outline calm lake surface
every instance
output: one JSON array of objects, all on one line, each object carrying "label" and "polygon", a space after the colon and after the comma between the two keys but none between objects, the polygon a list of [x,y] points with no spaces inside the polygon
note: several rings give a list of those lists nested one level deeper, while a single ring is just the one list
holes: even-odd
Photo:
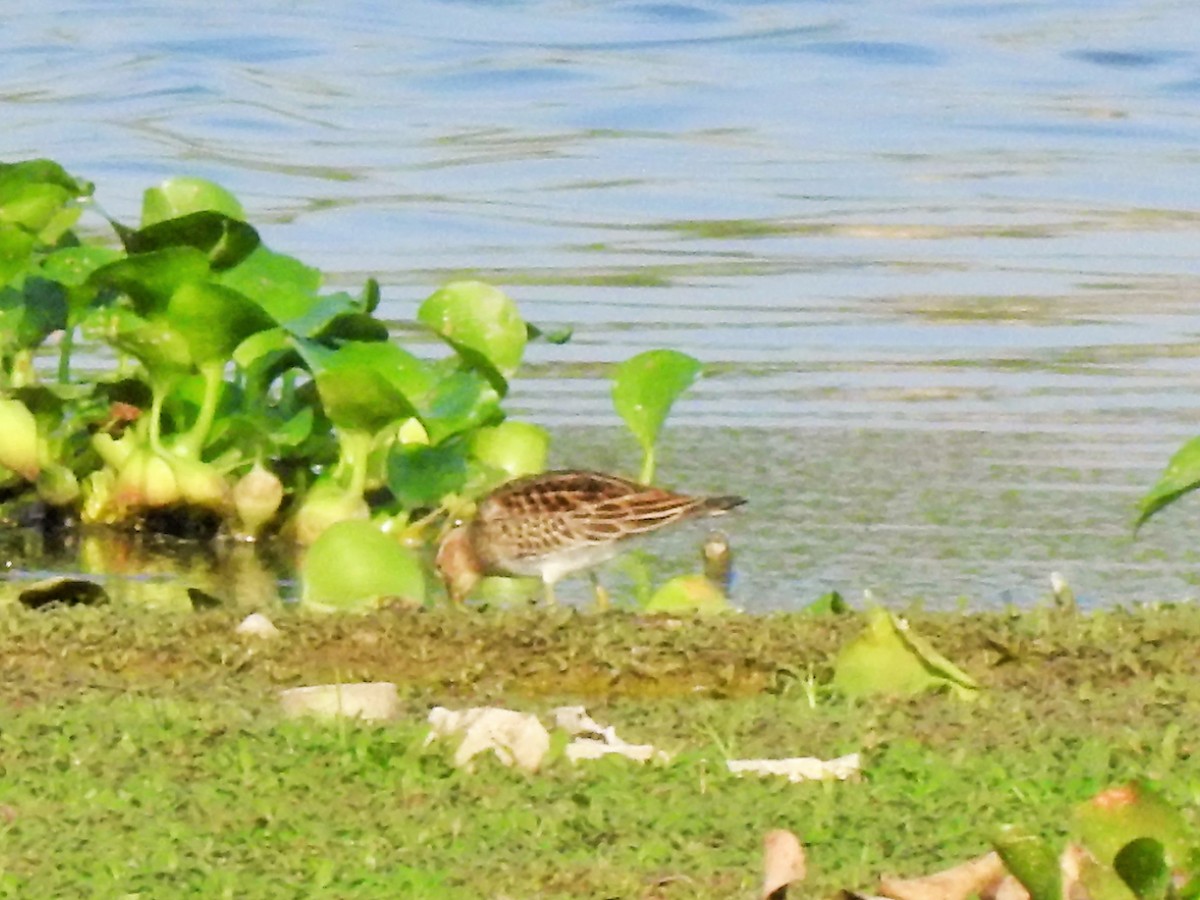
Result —
[{"label": "calm lake surface", "polygon": [[[99,204],[117,219],[136,221],[143,189],[173,174],[203,175],[234,190],[270,245],[324,269],[338,286],[377,276],[401,341],[418,302],[444,280],[470,274],[502,285],[535,324],[576,329],[568,345],[532,344],[510,408],[556,431],[555,463],[636,471],[640,458],[610,407],[607,366],[647,347],[674,346],[706,361],[710,376],[680,402],[667,426],[659,479],[678,488],[745,494],[751,505],[726,523],[738,555],[737,600],[751,610],[797,607],[834,588],[855,599],[867,587],[887,602],[982,608],[1044,601],[1051,571],[1063,572],[1086,605],[1189,598],[1198,592],[1200,497],[1162,515],[1131,540],[1133,508],[1179,442],[1200,430],[1200,7],[1188,2],[579,2],[250,2],[237,5],[184,2],[33,3],[7,13],[0,65],[0,159],[50,156],[97,184]],[[663,573],[694,567],[701,528],[649,544]]]}]

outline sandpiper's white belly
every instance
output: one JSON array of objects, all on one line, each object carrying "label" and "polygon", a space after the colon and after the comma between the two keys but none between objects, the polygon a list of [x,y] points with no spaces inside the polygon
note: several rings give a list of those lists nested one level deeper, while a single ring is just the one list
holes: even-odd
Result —
[{"label": "sandpiper's white belly", "polygon": [[568,574],[597,565],[613,558],[620,549],[616,541],[599,544],[588,544],[570,548],[543,555],[520,558],[505,561],[505,567],[511,574],[541,578],[546,583],[553,584]]}]

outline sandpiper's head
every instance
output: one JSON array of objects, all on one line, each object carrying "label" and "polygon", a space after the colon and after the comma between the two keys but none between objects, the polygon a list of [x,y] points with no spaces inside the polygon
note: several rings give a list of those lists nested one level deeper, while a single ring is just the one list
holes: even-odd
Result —
[{"label": "sandpiper's head", "polygon": [[462,603],[482,578],[482,574],[480,562],[471,542],[468,526],[464,524],[453,528],[442,539],[435,560],[436,567],[445,584],[448,595],[454,603]]}]

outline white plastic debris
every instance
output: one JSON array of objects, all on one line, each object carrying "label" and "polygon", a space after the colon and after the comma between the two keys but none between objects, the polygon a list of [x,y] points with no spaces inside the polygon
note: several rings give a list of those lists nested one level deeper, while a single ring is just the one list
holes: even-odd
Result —
[{"label": "white plastic debris", "polygon": [[395,718],[398,712],[399,701],[395,684],[390,682],[358,683],[318,685],[289,689],[279,692],[284,715],[293,718],[308,715],[324,718],[348,717],[371,721],[383,721]]},{"label": "white plastic debris", "polygon": [[596,735],[607,742],[611,742],[616,739],[615,729],[610,726],[602,726],[589,716],[584,706],[563,706],[551,710],[551,714],[554,720],[555,727],[562,729],[572,736],[585,735]]},{"label": "white plastic debris", "polygon": [[855,753],[827,761],[812,757],[803,757],[776,759],[727,760],[728,770],[737,775],[746,774],[768,775],[785,777],[791,782],[796,783],[809,780],[845,780],[858,774],[861,769],[860,755]]},{"label": "white plastic debris", "polygon": [[656,759],[662,761],[669,760],[669,755],[648,744],[630,744],[618,737],[613,726],[602,726],[589,716],[583,706],[558,707],[551,711],[555,725],[575,738],[565,749],[565,755],[573,762],[595,759],[608,755],[619,755],[641,762]]},{"label": "white plastic debris", "polygon": [[476,755],[491,750],[504,765],[516,765],[529,772],[536,772],[550,746],[549,733],[535,715],[497,707],[479,707],[456,711],[436,706],[430,711],[428,719],[431,729],[426,744],[436,738],[462,734],[463,738],[454,756],[454,765],[465,768]]},{"label": "white plastic debris", "polygon": [[576,738],[565,749],[565,755],[573,762],[596,759],[609,755],[619,755],[640,762],[646,762],[652,759],[667,760],[670,756],[650,745],[633,745],[622,741],[614,744],[592,738]]},{"label": "white plastic debris", "polygon": [[280,633],[279,629],[264,615],[260,613],[251,613],[235,628],[235,633],[241,635],[252,636],[267,639],[278,637]]}]

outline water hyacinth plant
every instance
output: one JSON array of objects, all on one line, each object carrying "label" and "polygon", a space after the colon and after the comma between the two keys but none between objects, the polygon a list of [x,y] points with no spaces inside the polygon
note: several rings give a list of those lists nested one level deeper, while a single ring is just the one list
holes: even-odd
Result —
[{"label": "water hyacinth plant", "polygon": [[[231,532],[246,537],[285,523],[306,544],[336,520],[368,518],[378,510],[366,497],[393,482],[397,488],[380,506],[397,516],[468,486],[472,474],[471,436],[504,420],[500,402],[524,351],[527,329],[511,300],[495,287],[471,281],[447,285],[422,304],[418,316],[454,350],[444,360],[423,360],[390,341],[386,326],[373,316],[380,299],[377,284],[370,280],[359,295],[322,292],[320,272],[264,246],[233,195],[200,179],[175,179],[146,192],[138,228],[110,221],[122,247],[86,245],[72,229],[91,193],[91,185],[73,180],[54,162],[34,161],[0,167],[0,246],[5,250],[0,315],[4,334],[0,456],[10,497],[35,488],[47,504],[73,508],[86,523],[136,524],[154,509],[208,515]],[[118,370],[89,381],[75,381],[68,354],[78,330],[117,352]],[[406,485],[404,464],[388,465],[392,454],[404,459],[416,445],[442,458],[437,493]],[[55,333],[62,335],[55,378],[45,381],[32,361],[41,347]]]},{"label": "water hyacinth plant", "polygon": [[655,471],[657,440],[665,419],[676,399],[692,384],[701,372],[701,362],[686,354],[672,350],[651,350],[639,354],[620,364],[613,375],[612,396],[614,406],[643,449],[643,464],[639,479],[643,483],[652,483]]},{"label": "water hyacinth plant", "polygon": [[[200,178],[175,178],[146,191],[136,228],[99,215],[114,237],[99,240],[75,231],[80,215],[91,208],[92,184],[72,178],[55,162],[36,160],[0,166],[0,503],[38,502],[82,523],[226,534],[246,540],[279,532],[307,546],[336,522],[369,520],[412,541],[423,541],[428,524],[469,511],[472,501],[501,482],[545,469],[550,436],[541,427],[507,419],[503,403],[531,338],[542,333],[524,321],[513,301],[495,286],[472,280],[447,283],[419,304],[415,319],[446,346],[443,354],[415,353],[396,343],[375,313],[381,299],[378,283],[369,279],[358,294],[325,291],[320,271],[265,245],[233,194]],[[652,479],[656,438],[671,403],[699,372],[697,361],[672,351],[651,351],[621,366],[614,383],[614,403],[644,448],[643,479]],[[79,336],[116,360],[110,371],[78,373],[71,353]]]}]

